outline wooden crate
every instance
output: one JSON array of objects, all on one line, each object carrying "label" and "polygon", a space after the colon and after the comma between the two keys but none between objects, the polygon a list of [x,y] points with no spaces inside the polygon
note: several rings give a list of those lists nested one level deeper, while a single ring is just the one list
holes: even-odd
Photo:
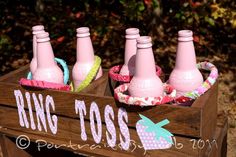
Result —
[{"label": "wooden crate", "polygon": [[[217,133],[217,129],[225,133],[223,130],[216,127],[217,121],[217,91],[218,85],[217,83],[207,92],[193,103],[191,107],[168,105],[168,104],[152,107],[146,107],[128,106],[115,101],[111,94],[107,72],[99,79],[94,82],[80,93],[64,92],[60,91],[23,87],[18,84],[19,79],[26,76],[29,68],[25,66],[0,78],[0,120],[1,132],[10,136],[16,137],[22,134],[29,136],[32,141],[39,139],[43,139],[54,144],[64,144],[69,143],[82,145],[92,145],[96,144],[94,141],[90,126],[90,107],[93,102],[97,104],[101,118],[102,124],[102,141],[98,144],[101,148],[92,150],[88,146],[75,150],[85,154],[105,156],[116,156],[120,155],[124,156],[174,156],[202,156],[210,151],[208,146],[201,149],[193,149],[193,141],[203,140],[204,141],[213,141]],[[171,123],[164,127],[175,135],[177,143],[183,143],[184,148],[179,149],[175,148],[179,145],[172,146],[172,149],[162,150],[148,151],[144,154],[144,149],[140,148],[142,145],[135,128],[136,122],[140,120],[139,114],[146,116],[156,123],[164,119],[168,119]],[[118,122],[119,120],[118,115],[121,108],[125,109],[128,116],[128,123],[130,138],[133,140],[129,150],[127,151],[119,149],[115,150],[107,147],[106,138],[107,124],[106,126],[104,115],[107,105],[114,111],[114,121],[116,136],[116,144],[120,142],[120,135],[124,138]],[[42,96],[44,103],[47,96],[53,97],[56,110],[50,109],[50,114],[58,117],[58,129],[56,135],[50,131],[49,122],[46,123],[47,133],[43,127],[41,132],[37,126],[42,124],[42,119],[35,118],[40,116],[40,112],[36,111],[34,106],[33,95],[38,98]],[[22,94],[24,102],[24,110],[27,120],[30,124],[34,121],[36,128],[34,131],[31,124],[28,128],[20,126],[18,108],[14,91]],[[75,100],[84,101],[86,109],[86,112],[84,124],[87,135],[87,141],[81,139],[80,115],[75,113]],[[46,106],[43,106],[45,119],[47,118]],[[25,95],[27,93],[32,98],[27,102]],[[34,118],[30,121],[30,116],[32,112]],[[27,104],[31,103],[30,108]],[[133,152],[134,146],[136,148]],[[64,149],[68,149],[66,146]]]},{"label": "wooden crate", "polygon": [[[194,156],[207,157],[227,157],[227,118],[219,118],[218,121],[218,125],[214,134],[212,144],[207,146],[205,151],[200,151],[200,147],[196,151],[197,143],[195,146],[193,143],[189,144],[190,139],[186,138],[182,138],[180,141],[179,146],[177,146],[168,150],[159,150],[148,152],[144,155],[141,154],[137,155],[119,154],[111,152],[110,151],[107,155],[106,152],[99,154],[101,155],[91,153],[93,151],[88,152],[79,150],[73,150],[67,147],[62,147],[63,150],[67,150],[67,152],[62,151],[57,149],[52,152],[51,153],[51,149],[47,150],[42,150],[38,152],[36,144],[26,149],[26,151],[18,148],[15,144],[15,139],[10,140],[8,137],[17,137],[17,135],[22,135],[23,133],[27,135],[32,139],[30,140],[35,142],[39,138],[55,144],[61,144],[55,139],[49,139],[45,137],[43,138],[40,136],[36,136],[29,133],[21,132],[13,132],[1,131],[7,128],[1,128],[0,130],[3,134],[0,137],[0,145],[3,151],[3,157],[15,157],[15,153],[19,157],[25,157],[45,156],[45,157],[53,155],[54,156],[61,157],[68,156],[72,157],[77,157],[81,155],[85,156],[89,155],[100,156],[117,156],[115,155],[124,156],[144,156],[177,157],[190,157]],[[190,152],[187,153],[182,151],[180,152],[180,148]],[[196,142],[201,141],[200,139],[196,139]],[[181,146],[182,145],[185,147],[181,148]],[[32,148],[34,150],[28,150]],[[68,153],[69,150],[72,153]],[[176,138],[180,139],[179,137]]]}]

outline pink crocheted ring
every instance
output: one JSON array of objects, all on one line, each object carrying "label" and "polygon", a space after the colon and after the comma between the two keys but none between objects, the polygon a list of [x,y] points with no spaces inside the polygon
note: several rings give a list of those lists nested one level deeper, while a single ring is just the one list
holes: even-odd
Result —
[{"label": "pink crocheted ring", "polygon": [[21,78],[19,82],[22,86],[35,87],[45,89],[54,89],[64,91],[70,91],[70,88],[72,88],[68,85],[54,83],[43,81],[34,80],[30,80],[25,78]]},{"label": "pink crocheted ring", "polygon": [[126,83],[121,85],[116,88],[115,88],[114,92],[114,96],[119,102],[131,105],[146,106],[152,106],[164,104],[173,101],[176,96],[176,90],[171,87],[170,85],[166,84],[164,84],[165,94],[164,96],[156,97],[134,97],[124,94],[125,90],[126,92],[129,86],[129,83]]},{"label": "pink crocheted ring", "polygon": [[[118,66],[113,66],[113,67],[109,69],[109,77],[116,81],[123,82],[128,82],[126,83],[130,82],[133,76],[127,75],[120,75],[119,73],[122,67],[122,65],[116,65]],[[156,73],[159,77],[162,73],[162,71],[160,67],[156,65]]]}]

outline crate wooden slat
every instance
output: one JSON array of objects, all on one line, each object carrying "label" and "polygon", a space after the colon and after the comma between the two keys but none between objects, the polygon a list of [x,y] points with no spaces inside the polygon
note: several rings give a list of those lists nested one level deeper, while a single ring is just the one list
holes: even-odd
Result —
[{"label": "crate wooden slat", "polygon": [[11,157],[16,156],[16,153],[18,157],[33,157],[25,151],[16,147],[15,144],[16,143],[14,143],[9,139],[5,136],[4,135],[0,135],[0,145],[2,148],[2,152],[3,150],[2,155],[3,153],[4,157]]},{"label": "crate wooden slat", "polygon": [[[44,138],[46,141],[61,144],[70,140],[76,144],[87,144],[85,143],[94,144],[89,127],[90,119],[89,114],[85,115],[85,123],[89,140],[85,142],[80,138],[80,123],[79,116],[75,112],[75,100],[80,100],[85,102],[87,114],[89,111],[90,105],[93,101],[99,106],[99,110],[101,115],[101,119],[103,123],[103,138],[105,137],[106,125],[105,127],[104,111],[106,106],[109,105],[113,108],[115,117],[114,123],[116,127],[116,130],[119,130],[117,118],[118,111],[120,107],[125,108],[128,114],[128,124],[131,137],[140,143],[139,138],[135,129],[136,123],[140,119],[139,114],[141,114],[149,118],[155,123],[165,119],[169,119],[170,123],[164,127],[176,136],[177,142],[183,143],[185,147],[184,149],[177,149],[173,147],[167,150],[148,151],[145,156],[171,156],[174,154],[178,156],[202,156],[207,154],[211,154],[208,147],[196,150],[192,149],[192,143],[190,139],[214,140],[213,139],[216,133],[217,109],[217,104],[218,82],[211,89],[198,99],[194,101],[191,107],[166,104],[153,107],[145,107],[129,106],[119,103],[113,98],[111,89],[117,84],[109,79],[107,69],[102,77],[95,81],[82,91],[78,93],[67,92],[52,90],[24,87],[20,86],[18,82],[21,77],[25,77],[29,69],[27,65],[0,78],[0,126],[2,126],[0,132],[15,137],[21,134],[28,135],[33,141]],[[20,90],[24,97],[25,91],[31,94],[35,93],[36,95],[41,94],[44,98],[48,95],[53,97],[55,105],[55,110],[50,113],[58,116],[58,131],[56,136],[49,132],[47,133],[20,127],[17,110],[16,101],[14,94],[14,90]],[[91,151],[87,148],[84,148],[77,151],[87,154],[94,154],[102,156],[110,155],[108,156],[143,156],[142,148],[133,152],[129,152],[120,150],[114,151],[109,148],[105,148]],[[34,114],[36,112],[32,98],[31,100],[32,108]],[[25,97],[24,100],[25,103],[24,108],[28,113],[28,108]],[[221,129],[218,129],[218,132],[225,132]],[[105,140],[101,143],[105,144]],[[120,134],[117,132],[117,136]]]},{"label": "crate wooden slat", "polygon": [[[23,134],[28,136],[34,141],[41,139],[58,145],[63,144],[68,144],[69,146],[70,140],[72,144],[81,145],[90,144],[90,145],[94,144],[90,130],[86,130],[88,138],[88,141],[85,142],[81,140],[80,133],[81,133],[80,124],[79,120],[75,119],[68,118],[64,118],[60,117],[58,124],[59,129],[57,135],[53,135],[50,133],[41,132],[36,130],[32,130],[25,128],[19,127],[18,120],[18,115],[13,108],[6,107],[0,106],[0,124],[4,127],[1,127],[0,132],[4,133],[8,135],[16,137]],[[165,150],[147,151],[146,156],[153,156],[154,154],[159,155],[175,154],[181,156],[199,156],[201,152],[200,149],[193,149],[193,143],[191,142],[191,138],[187,138],[183,137],[175,136],[177,142],[183,144],[184,148],[180,149],[173,148]],[[135,147],[132,146],[129,152],[118,149],[116,152],[109,148],[95,149],[91,151],[88,146],[81,149],[74,150],[85,153],[91,152],[92,154],[96,154],[106,156],[105,153],[109,156],[115,156],[119,155],[126,156],[144,156],[144,149],[137,149],[133,152],[130,151]],[[138,136],[135,129],[130,130],[131,139],[137,141],[138,141]],[[226,134],[225,127],[226,123],[224,122],[223,126],[224,128],[224,132],[220,132],[218,127],[217,133]],[[103,137],[105,137],[106,128],[103,124]],[[86,128],[89,128],[89,123],[85,122]],[[104,141],[100,144],[101,146],[105,144],[105,139],[102,140]],[[10,120],[4,113],[7,113],[8,116],[12,117]],[[216,147],[213,144],[212,148]],[[221,147],[220,145],[217,147]],[[137,144],[142,145],[138,143]],[[76,148],[76,146],[73,147]],[[37,125],[36,121],[35,122]],[[118,135],[118,130],[117,133]],[[220,135],[215,135],[218,136]],[[218,139],[221,140],[223,139]]]},{"label": "crate wooden slat", "polygon": [[[69,92],[65,92],[48,90],[44,90],[36,89],[32,90],[24,88],[20,85],[7,83],[0,83],[0,90],[5,91],[0,93],[0,100],[1,104],[9,106],[16,107],[16,102],[14,94],[14,90],[20,90],[23,94],[27,91],[30,93],[41,94],[45,97],[48,95],[52,96],[56,105],[56,114],[66,116],[74,118],[78,115],[70,113],[74,113],[74,106],[75,100],[84,100],[86,105],[90,105],[94,101],[99,105],[102,116],[104,114],[104,110],[106,105],[111,105],[113,108],[115,113],[118,113],[118,109],[117,106],[126,108],[129,113],[129,121],[128,125],[134,128],[136,123],[140,118],[138,113],[142,113],[144,116],[148,116],[150,118],[155,122],[168,118],[173,124],[166,127],[174,133],[179,134],[183,134],[197,137],[201,137],[200,130],[200,126],[201,110],[197,108],[197,109],[193,108],[177,106],[174,107],[170,105],[162,105],[154,107],[148,107],[146,108],[130,106],[128,107],[118,103],[116,103],[112,97],[102,97],[94,95],[88,94],[78,94]],[[185,116],[181,115],[185,112]],[[84,117],[88,119],[90,117]]]},{"label": "crate wooden slat", "polygon": [[[35,130],[35,131],[24,128],[19,128],[18,123],[17,114],[13,108],[5,107],[0,107],[0,124],[5,127],[0,127],[0,132],[10,136],[16,137],[20,135],[26,135],[30,137],[32,141],[40,140],[44,140],[49,143],[58,144],[56,145],[65,144],[69,145],[69,141],[71,141],[71,145],[79,145],[94,144],[91,133],[90,131],[87,131],[88,141],[85,142],[81,140],[80,133],[80,125],[79,120],[68,118],[60,118],[59,125],[58,127],[61,128],[56,136],[49,133],[40,132]],[[149,151],[144,155],[144,149],[137,149],[133,152],[130,152],[134,147],[132,146],[129,152],[125,151],[119,150],[115,151],[109,148],[105,148],[90,150],[89,147],[84,147],[80,149],[74,150],[70,148],[66,147],[64,148],[72,151],[76,151],[92,155],[113,156],[145,156],[173,156],[173,154],[177,156],[189,157],[206,156],[217,157],[218,153],[219,155],[224,146],[225,148],[225,143],[222,143],[226,135],[227,131],[227,123],[225,118],[222,124],[222,121],[216,130],[215,134],[212,138],[217,140],[217,147],[213,143],[212,148],[206,146],[209,150],[205,152],[201,152],[201,149],[193,149],[193,143],[190,141],[193,139],[183,137],[175,136],[178,143],[182,143],[184,147],[180,149],[176,149],[174,146],[170,149],[164,150]],[[131,130],[130,135],[131,133],[131,139],[136,140],[138,139],[138,135],[137,135],[135,130]],[[8,114],[12,119],[8,119],[3,113],[3,112]],[[104,138],[105,130],[103,125],[103,136]],[[89,128],[87,121],[86,123],[86,128]],[[103,142],[99,145],[104,145],[104,140]],[[73,147],[76,148],[76,146]]]},{"label": "crate wooden slat", "polygon": [[[13,91],[17,89],[21,90],[23,93],[27,91],[30,93],[43,94],[44,96],[49,95],[53,97],[56,104],[56,114],[70,117],[74,118],[76,116],[69,113],[74,112],[74,99],[84,100],[86,104],[90,104],[94,101],[98,104],[102,111],[104,111],[105,106],[109,104],[115,109],[118,107],[125,107],[129,113],[129,126],[134,127],[136,122],[140,119],[137,113],[142,113],[143,115],[148,116],[155,122],[162,120],[165,118],[169,119],[171,121],[171,125],[165,127],[172,132],[176,134],[197,137],[203,137],[205,133],[212,132],[215,128],[215,122],[213,122],[214,126],[211,127],[213,128],[203,127],[208,125],[207,121],[208,122],[216,119],[216,115],[217,97],[215,94],[217,93],[217,84],[209,91],[199,99],[195,101],[191,107],[185,107],[169,105],[163,105],[152,107],[144,107],[146,108],[139,107],[127,106],[119,103],[115,101],[113,97],[109,96],[99,96],[95,94],[83,93],[76,94],[78,93],[65,92],[49,90],[43,90],[32,88],[24,88],[19,85],[16,80],[27,74],[28,68],[17,73],[15,80],[12,79],[12,77],[5,78],[0,84],[0,91],[5,91],[0,93],[0,103],[4,105],[15,106],[15,100],[14,96]],[[104,77],[108,81],[107,72],[105,75],[97,81],[104,81]],[[95,87],[100,85],[98,82],[96,85],[92,84],[90,85]],[[97,91],[92,88],[86,91]]]}]

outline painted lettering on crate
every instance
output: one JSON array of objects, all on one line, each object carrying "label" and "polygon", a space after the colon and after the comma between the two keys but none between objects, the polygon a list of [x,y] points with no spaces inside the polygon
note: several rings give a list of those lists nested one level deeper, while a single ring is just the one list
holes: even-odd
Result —
[{"label": "painted lettering on crate", "polygon": [[[101,143],[102,139],[103,139],[102,134],[102,130],[103,131],[102,127],[106,127],[105,133],[105,137],[107,144],[111,147],[115,147],[119,144],[123,150],[128,150],[130,146],[130,135],[128,125],[127,127],[128,121],[128,114],[124,108],[119,108],[116,116],[113,109],[109,104],[105,106],[104,112],[100,111],[99,105],[95,101],[91,102],[90,107],[85,108],[87,106],[83,100],[75,100],[74,107],[75,105],[75,114],[79,116],[80,120],[81,138],[83,141],[87,141],[88,137],[86,132],[91,131],[94,142],[97,144]],[[21,90],[14,90],[14,95],[16,100],[16,104],[18,109],[19,122],[20,126],[29,129],[48,132],[49,131],[54,134],[57,134],[58,129],[58,123],[59,117],[56,115],[52,115],[51,112],[56,112],[56,105],[52,96],[48,95],[44,96],[42,94],[38,94],[26,92],[23,94]],[[85,118],[87,114],[88,114],[90,123],[89,128],[85,128]],[[102,119],[103,117],[106,125],[102,125]],[[118,127],[115,127],[115,119],[118,123]],[[28,113],[26,112],[25,108],[28,108]],[[120,142],[116,141],[118,136]],[[87,113],[86,109],[90,109]],[[34,114],[33,109],[36,109]],[[102,116],[101,113],[105,113]],[[118,128],[120,130],[115,130]],[[118,131],[120,133],[117,135]]]}]

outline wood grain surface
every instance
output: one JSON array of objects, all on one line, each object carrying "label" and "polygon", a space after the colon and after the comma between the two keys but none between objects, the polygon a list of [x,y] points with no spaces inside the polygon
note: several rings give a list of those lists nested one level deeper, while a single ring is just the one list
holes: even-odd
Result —
[{"label": "wood grain surface", "polygon": [[[114,123],[116,128],[118,138],[119,132],[117,116],[119,108],[125,108],[128,114],[128,124],[131,138],[141,145],[139,138],[135,129],[136,122],[140,120],[139,113],[149,118],[155,123],[165,119],[169,120],[170,124],[165,126],[166,129],[175,134],[176,140],[184,145],[184,149],[176,149],[176,147],[166,150],[149,151],[144,155],[143,149],[137,149],[133,152],[118,149],[115,151],[107,147],[100,149],[96,149],[91,151],[89,147],[84,147],[78,150],[72,150],[82,153],[100,156],[171,156],[175,155],[176,156],[210,156],[222,153],[225,148],[221,143],[226,143],[224,139],[227,134],[225,130],[227,122],[221,126],[216,128],[217,114],[217,106],[218,82],[207,92],[198,99],[194,101],[191,107],[183,106],[177,106],[173,104],[167,104],[151,107],[144,107],[130,106],[117,102],[112,96],[112,89],[118,84],[109,80],[107,70],[104,71],[104,75],[100,78],[94,81],[85,89],[79,93],[43,89],[35,88],[23,87],[18,84],[19,79],[26,76],[29,69],[28,65],[1,77],[0,78],[0,132],[15,137],[22,134],[29,136],[31,140],[35,142],[39,139],[43,139],[54,144],[64,144],[70,142],[77,145],[86,144],[94,144],[90,129],[90,119],[89,114],[86,114],[85,121],[86,130],[88,137],[88,141],[84,142],[80,136],[80,124],[79,115],[76,115],[75,110],[75,100],[85,101],[86,107],[86,111],[89,113],[91,103],[94,102],[98,105],[103,124],[103,138],[102,145],[106,144],[105,134],[106,130],[104,115],[105,106],[109,105],[113,108],[115,115]],[[58,126],[59,130],[56,136],[47,131],[47,133],[20,127],[19,122],[16,101],[14,94],[14,90],[20,90],[23,95],[28,91],[32,96],[33,92],[37,95],[42,94],[45,102],[46,95],[49,95],[53,97],[55,104],[55,110],[50,113],[58,116]],[[193,149],[191,139],[198,139],[200,138],[204,140],[217,138],[220,146],[221,146],[219,150],[214,150],[215,154],[206,147],[202,149]],[[28,108],[25,97],[24,100],[24,106],[27,113],[28,113]],[[32,108],[35,111],[33,100],[31,100]],[[67,149],[71,151],[71,148],[65,147],[62,149]]]},{"label": "wood grain surface", "polygon": [[[91,149],[91,145],[95,144],[90,129],[89,122],[85,122],[86,131],[88,138],[86,142],[82,140],[80,135],[81,131],[80,124],[79,120],[70,118],[60,117],[58,124],[59,129],[57,135],[54,135],[49,132],[42,132],[25,128],[20,127],[18,121],[18,115],[16,109],[8,107],[0,106],[0,122],[1,126],[0,128],[0,132],[13,137],[17,137],[20,135],[27,135],[33,142],[37,142],[37,140],[43,140],[47,142],[56,145],[64,145],[63,149],[69,150],[92,155],[107,156],[120,156],[124,157],[135,156],[155,156],[170,156],[193,157],[203,157],[207,156],[212,157],[220,157],[220,154],[225,154],[226,144],[224,140],[227,135],[227,121],[225,120],[219,124],[214,134],[214,138],[217,142],[217,147],[213,143],[211,147],[206,144],[207,151],[203,152],[198,148],[194,148],[192,140],[198,141],[200,139],[195,139],[177,136],[175,136],[177,143],[183,145],[183,147],[176,146],[178,147],[173,146],[169,149],[163,150],[147,151],[146,153],[142,148],[138,148],[138,146],[141,146],[141,143],[135,129],[130,129],[131,139],[136,142],[131,142],[130,150],[126,151],[122,150],[117,147],[117,151],[108,147],[104,147],[106,144],[106,134],[105,136],[106,128],[103,123],[102,136],[102,142],[96,146],[102,146],[95,149]],[[120,143],[118,136],[117,137],[117,143]],[[13,117],[10,119],[5,115],[7,115]],[[119,133],[118,128],[116,128],[117,132],[117,136]],[[78,146],[83,146],[82,148],[78,148]]]},{"label": "wood grain surface", "polygon": [[[141,118],[137,114],[142,114],[153,120],[155,123],[167,118],[171,123],[171,125],[167,125],[166,128],[175,134],[190,136],[195,137],[208,137],[212,132],[215,128],[216,122],[217,90],[217,83],[207,92],[193,103],[191,107],[180,106],[170,105],[166,104],[153,107],[145,107],[130,106],[117,102],[113,97],[109,96],[105,96],[107,87],[109,84],[107,70],[105,70],[104,75],[99,79],[95,81],[86,89],[85,89],[80,93],[65,92],[52,90],[41,89],[35,88],[23,87],[18,84],[16,80],[18,80],[26,75],[28,71],[27,66],[20,69],[0,78],[0,91],[5,91],[0,93],[0,104],[9,106],[16,107],[16,101],[13,92],[18,89],[24,94],[26,92],[38,94],[42,94],[45,98],[48,95],[52,96],[56,105],[56,109],[55,114],[72,118],[76,117],[74,110],[74,104],[75,100],[84,100],[88,111],[90,106],[91,102],[95,101],[99,106],[100,111],[103,116],[106,105],[111,105],[115,113],[117,113],[119,107],[123,107],[127,110],[129,119],[128,127],[135,127],[136,122]],[[84,117],[89,120],[88,116]],[[208,126],[210,122],[211,126]],[[27,105],[24,106],[27,108]]]}]

